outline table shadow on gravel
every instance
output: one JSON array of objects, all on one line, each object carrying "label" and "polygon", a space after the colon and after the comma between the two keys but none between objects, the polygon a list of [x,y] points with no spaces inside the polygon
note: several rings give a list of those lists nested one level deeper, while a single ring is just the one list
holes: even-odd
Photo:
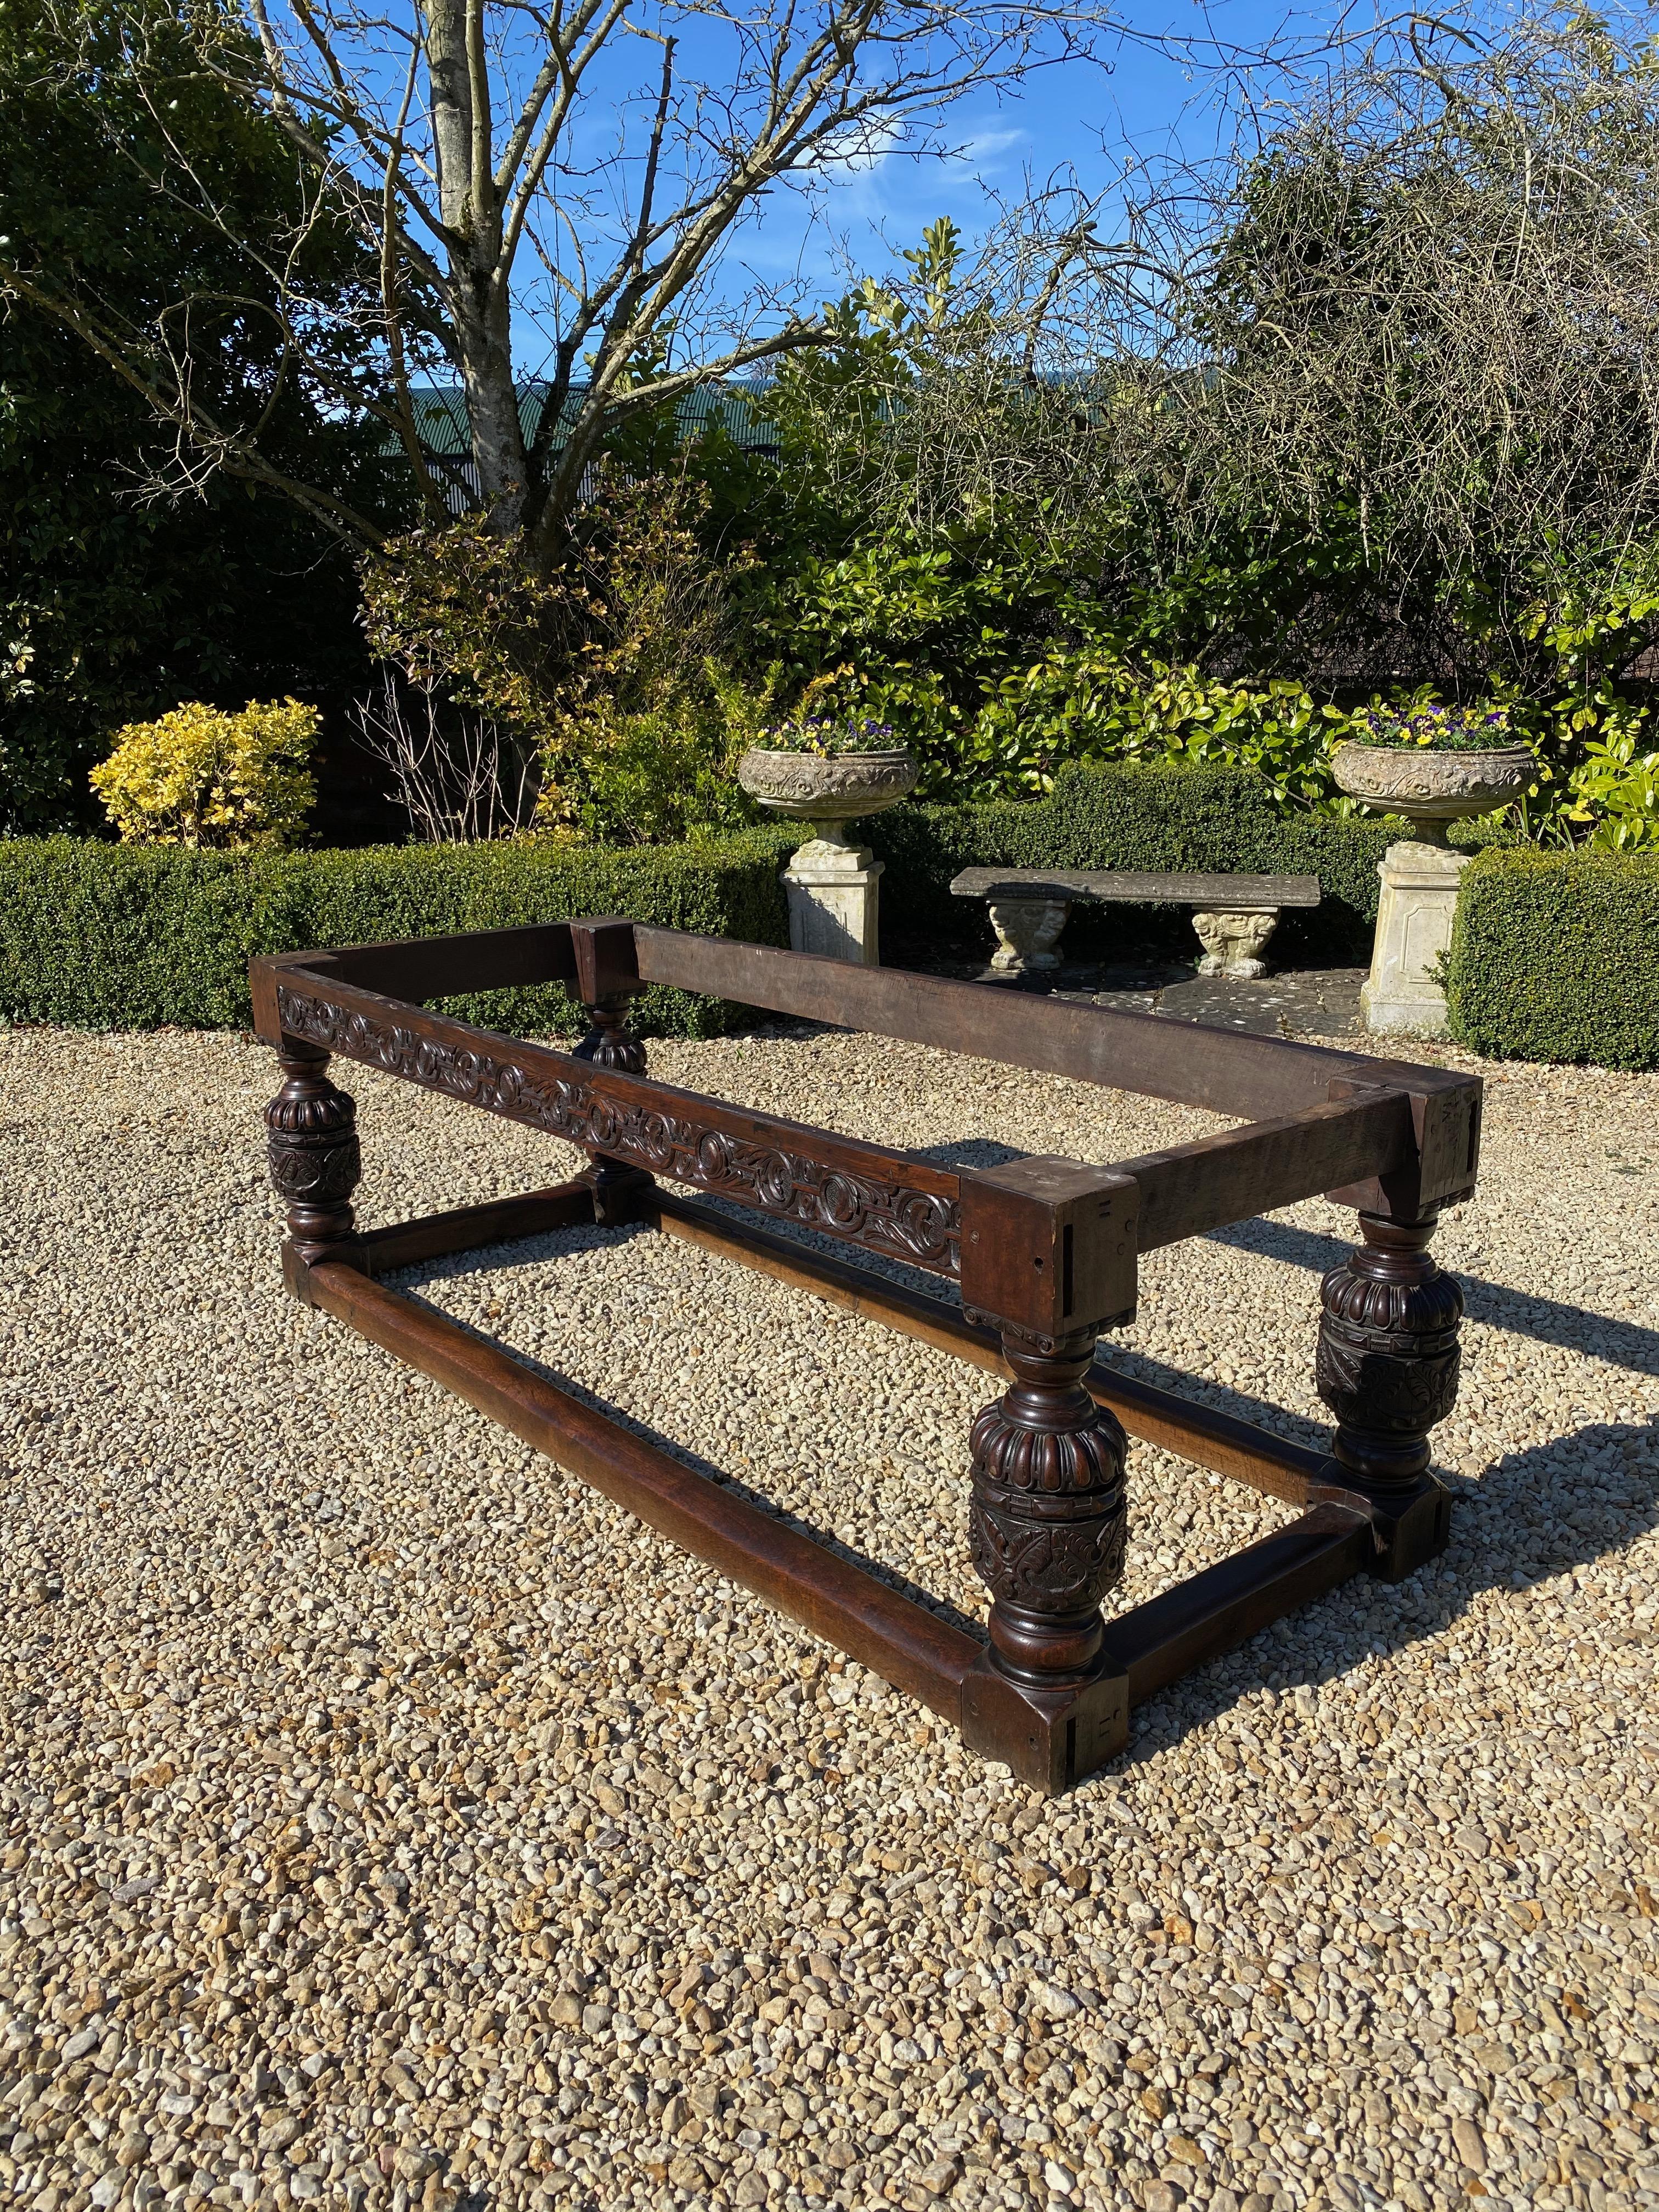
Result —
[{"label": "table shadow on gravel", "polygon": [[[1559,1459],[1575,1451],[1587,1462],[1627,1446],[1650,1445],[1656,1433],[1653,1425],[1593,1423],[1557,1438],[1501,1457],[1479,1479],[1436,1470],[1454,1498],[1449,1550],[1398,1587],[1404,1592],[1434,1585],[1438,1601],[1429,1615],[1413,1621],[1391,1612],[1381,1625],[1352,1620],[1352,1583],[1175,1684],[1133,1711],[1129,1745],[1111,1773],[1158,1755],[1194,1729],[1212,1723],[1262,1686],[1315,1688],[1340,1680],[1367,1658],[1392,1656],[1445,1631],[1480,1597],[1497,1590],[1522,1589],[1623,1550],[1659,1525],[1659,1477],[1627,1472],[1624,1498],[1599,1509],[1578,1507],[1571,1519],[1524,1528],[1517,1517],[1524,1503],[1547,1496],[1559,1481]],[[1297,1664],[1315,1643],[1331,1654],[1317,1665]],[[1179,1724],[1171,1726],[1171,1708],[1182,1709]]]},{"label": "table shadow on gravel", "polygon": [[[1466,1318],[1498,1329],[1595,1356],[1635,1373],[1659,1376],[1659,1331],[1469,1274],[1453,1265],[1447,1267],[1466,1292]],[[1322,1273],[1347,1261],[1352,1248],[1334,1238],[1279,1222],[1260,1218],[1208,1233],[1209,1240]]]}]

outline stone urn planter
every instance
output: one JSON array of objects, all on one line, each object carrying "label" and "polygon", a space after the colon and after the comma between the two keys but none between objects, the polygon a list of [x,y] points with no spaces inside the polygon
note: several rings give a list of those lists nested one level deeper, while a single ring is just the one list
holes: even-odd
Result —
[{"label": "stone urn planter", "polygon": [[1534,756],[1522,744],[1460,749],[1347,743],[1336,748],[1332,768],[1340,789],[1376,811],[1406,816],[1414,836],[1389,847],[1378,868],[1382,888],[1370,974],[1361,992],[1361,1018],[1374,1033],[1437,1036],[1446,1034],[1447,1005],[1440,975],[1442,957],[1449,947],[1459,880],[1469,857],[1449,849],[1446,832],[1449,822],[1495,811],[1522,795],[1534,773]]},{"label": "stone urn planter", "polygon": [[845,824],[896,804],[914,788],[919,771],[908,748],[826,754],[751,747],[739,758],[737,773],[741,787],[769,811],[817,825],[817,842],[846,848]]},{"label": "stone urn planter", "polygon": [[1336,747],[1332,769],[1340,790],[1376,811],[1401,815],[1410,820],[1418,842],[1440,848],[1447,847],[1446,826],[1452,821],[1492,811],[1519,797],[1531,780],[1534,767],[1532,753],[1522,744],[1475,750],[1439,750],[1419,746],[1390,746],[1348,742]]},{"label": "stone urn planter", "polygon": [[908,748],[821,752],[754,747],[745,751],[737,765],[740,787],[770,811],[813,826],[815,834],[798,849],[781,878],[788,901],[792,950],[864,964],[878,964],[878,880],[884,864],[847,839],[846,824],[897,803],[915,787],[919,769]]}]

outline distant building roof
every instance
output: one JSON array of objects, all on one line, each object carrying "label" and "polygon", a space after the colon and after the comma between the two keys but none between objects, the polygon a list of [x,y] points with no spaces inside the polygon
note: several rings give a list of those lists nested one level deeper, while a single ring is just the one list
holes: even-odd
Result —
[{"label": "distant building roof", "polygon": [[[415,386],[410,394],[417,439],[443,483],[447,504],[453,514],[462,513],[476,501],[479,483],[471,450],[470,428],[464,392],[459,386]],[[756,404],[765,387],[759,383],[732,382],[696,386],[682,392],[675,404],[678,433],[687,442],[718,423],[738,445],[750,451],[775,453],[776,438],[772,424],[757,416]],[[519,388],[521,430],[527,443],[537,436],[548,395],[546,384],[533,380]],[[589,388],[578,384],[567,392],[561,410],[562,423],[553,433],[550,450],[558,453],[565,441],[564,424],[573,422]],[[580,496],[586,498],[594,487],[592,468],[585,476]],[[398,440],[388,435],[387,451],[399,451]]]},{"label": "distant building roof", "polygon": [[[757,383],[728,383],[693,387],[681,394],[675,408],[681,435],[690,439],[717,422],[742,444],[770,448],[776,441],[770,425],[756,418],[756,404],[765,387]],[[423,447],[434,456],[465,457],[471,450],[465,398],[460,386],[417,386],[410,387],[410,399],[417,434]],[[548,394],[547,385],[534,380],[519,387],[520,423],[526,442],[534,439],[539,428]],[[565,423],[572,422],[588,393],[586,385],[574,385],[567,392],[561,410]],[[562,444],[562,428],[554,431],[554,450]]]}]

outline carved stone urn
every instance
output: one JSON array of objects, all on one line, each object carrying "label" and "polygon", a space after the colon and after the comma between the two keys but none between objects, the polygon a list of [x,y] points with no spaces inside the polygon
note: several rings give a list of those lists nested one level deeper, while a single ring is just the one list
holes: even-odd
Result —
[{"label": "carved stone urn", "polygon": [[737,773],[741,787],[769,811],[817,825],[815,842],[847,850],[846,823],[895,805],[913,789],[918,777],[915,762],[907,748],[825,755],[751,747],[739,758]]},{"label": "carved stone urn", "polygon": [[1376,811],[1405,816],[1412,823],[1416,842],[1443,848],[1448,845],[1446,829],[1451,821],[1492,811],[1516,799],[1526,789],[1534,772],[1534,758],[1522,744],[1462,751],[1419,746],[1393,747],[1348,742],[1336,747],[1332,767],[1339,788]]},{"label": "carved stone urn", "polygon": [[816,834],[799,848],[781,878],[788,901],[792,950],[866,964],[878,964],[878,880],[884,864],[848,840],[845,824],[896,804],[914,788],[919,770],[907,748],[824,754],[753,747],[744,753],[736,770],[741,787],[769,811],[814,826]]},{"label": "carved stone urn", "polygon": [[1445,830],[1451,821],[1490,812],[1521,796],[1534,773],[1534,756],[1522,744],[1469,750],[1370,745],[1351,742],[1338,746],[1332,761],[1339,787],[1377,811],[1406,816],[1413,825],[1413,839],[1390,845],[1378,867],[1382,887],[1370,973],[1361,992],[1361,1019],[1372,1032],[1434,1037],[1446,1034],[1448,1015],[1439,964],[1450,943],[1459,882],[1469,856],[1450,850]]}]

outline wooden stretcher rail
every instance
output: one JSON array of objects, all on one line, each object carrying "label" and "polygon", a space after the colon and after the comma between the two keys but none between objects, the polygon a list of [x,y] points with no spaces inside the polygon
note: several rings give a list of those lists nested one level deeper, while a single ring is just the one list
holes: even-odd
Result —
[{"label": "wooden stretcher rail", "polygon": [[890,1682],[954,1722],[959,1719],[962,1680],[981,1655],[978,1641],[875,1577],[634,1433],[453,1321],[341,1261],[327,1261],[309,1267],[291,1262],[290,1279],[299,1295],[435,1380],[690,1553],[704,1559],[813,1631],[830,1637]]},{"label": "wooden stretcher rail", "polygon": [[[1008,1373],[996,1334],[967,1321],[960,1307],[744,1222],[678,1194],[659,1188],[651,1198],[648,1215],[668,1234],[723,1255],[773,1278],[807,1287],[848,1310],[932,1344],[992,1373]],[[1224,1477],[1297,1504],[1304,1503],[1310,1487],[1332,1478],[1329,1455],[1279,1437],[1239,1418],[1160,1389],[1096,1359],[1084,1380],[1092,1397],[1116,1414],[1128,1434]]]},{"label": "wooden stretcher rail", "polygon": [[[778,1279],[802,1285],[847,1310],[943,1349],[991,1373],[1008,1373],[995,1332],[968,1322],[958,1306],[773,1232],[732,1218],[702,1202],[659,1187],[646,1200],[641,1218],[666,1233]],[[1310,1487],[1332,1480],[1330,1456],[1222,1411],[1182,1397],[1097,1360],[1085,1380],[1097,1402],[1111,1408],[1130,1435],[1206,1469],[1294,1504],[1304,1504]],[[592,1185],[585,1176],[562,1185],[357,1234],[358,1252],[366,1272],[379,1278],[435,1259],[593,1221]]]},{"label": "wooden stretcher rail", "polygon": [[[295,1294],[447,1388],[693,1555],[706,1560],[958,1727],[973,1731],[975,1708],[996,1690],[981,1641],[709,1477],[701,1474],[449,1317],[376,1280],[343,1259],[304,1264],[289,1249],[285,1270]],[[1104,1690],[1118,1680],[1117,1733],[1135,1704],[1362,1570],[1371,1536],[1364,1512],[1325,1501],[1291,1526],[1106,1624]],[[405,1249],[421,1228],[453,1230],[458,1214],[401,1225]]]},{"label": "wooden stretcher rail", "polygon": [[1334,1078],[1425,1095],[1467,1091],[1469,1080],[1449,1072],[1207,1027],[1196,1043],[1193,1029],[1162,1016],[1012,994],[899,969],[873,968],[636,924],[634,940],[641,979],[725,997],[778,1012],[844,1026],[1249,1118],[1276,1116],[1327,1102]]},{"label": "wooden stretcher rail", "polygon": [[591,1224],[594,1218],[592,1183],[586,1176],[578,1176],[560,1185],[356,1233],[358,1252],[365,1272],[378,1278],[439,1258],[524,1239],[560,1229]]},{"label": "wooden stretcher rail", "polygon": [[1106,1650],[1127,1676],[1129,1705],[1133,1708],[1199,1666],[1242,1644],[1289,1612],[1314,1601],[1362,1571],[1372,1546],[1370,1522],[1363,1514],[1335,1503],[1321,1502],[1286,1528],[1277,1531],[1106,1624]]}]

